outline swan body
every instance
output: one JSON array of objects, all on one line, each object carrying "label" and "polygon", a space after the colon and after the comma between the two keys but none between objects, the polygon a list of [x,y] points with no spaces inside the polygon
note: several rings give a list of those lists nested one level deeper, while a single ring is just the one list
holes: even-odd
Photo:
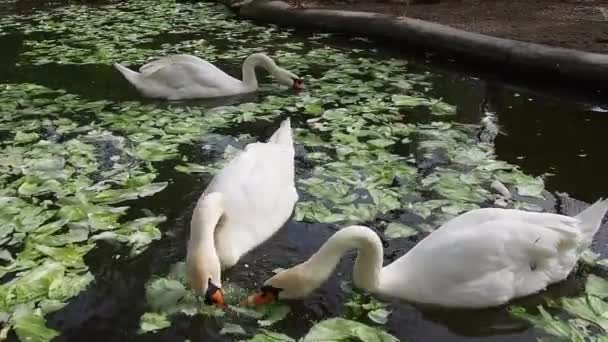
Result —
[{"label": "swan body", "polygon": [[[302,298],[318,287],[330,276],[343,254],[352,249],[357,249],[358,253],[353,272],[353,281],[356,286],[375,293],[399,298],[418,303],[457,308],[480,308],[502,305],[515,298],[534,294],[544,289],[549,285],[565,279],[575,266],[582,251],[590,245],[608,208],[608,200],[600,200],[574,217],[548,213],[539,213],[510,209],[488,208],[469,211],[447,222],[420,242],[406,254],[387,266],[382,267],[383,253],[381,241],[371,229],[361,226],[350,226],[337,232],[307,261],[277,274],[266,282],[262,290],[283,298]],[[261,304],[264,300],[259,295],[249,297],[249,302]]]},{"label": "swan body", "polygon": [[268,239],[281,228],[290,216],[298,197],[294,182],[294,150],[290,122],[288,118],[271,137],[267,143],[253,143],[248,145],[215,176],[199,199],[193,213],[186,261],[188,281],[194,291],[210,297],[214,294],[207,291],[221,288],[221,270],[231,267],[245,254]]},{"label": "swan body", "polygon": [[144,97],[172,100],[180,100],[202,98],[210,98],[250,93],[258,90],[258,83],[254,68],[259,66],[267,70],[281,84],[289,86],[299,90],[302,86],[302,82],[297,75],[277,66],[273,60],[264,54],[256,53],[247,57],[242,65],[243,81],[239,80],[227,74],[212,64],[198,57],[184,54],[172,55],[158,59],[144,65],[136,72],[117,63],[113,65]]}]

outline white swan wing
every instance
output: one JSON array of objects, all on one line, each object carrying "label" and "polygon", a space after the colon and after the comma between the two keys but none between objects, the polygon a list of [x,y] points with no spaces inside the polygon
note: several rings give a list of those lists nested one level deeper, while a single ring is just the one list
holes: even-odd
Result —
[{"label": "white swan wing", "polygon": [[[456,217],[450,220],[436,230],[436,233],[446,231],[450,231],[454,229],[473,228],[489,221],[506,220],[520,221],[531,224],[561,229],[565,227],[573,227],[581,223],[578,218],[558,214],[531,212],[520,210],[496,208],[484,208],[482,209],[472,210]],[[572,230],[565,230],[567,232]]]},{"label": "white swan wing", "polygon": [[218,173],[206,190],[207,193],[215,191],[220,192],[224,195],[225,209],[225,223],[216,233],[216,247],[221,258],[228,264],[235,262],[245,253],[263,242],[279,230],[291,214],[298,197],[294,182],[294,154],[293,145],[268,143],[254,143],[247,146],[245,150],[236,157]]},{"label": "white swan wing", "polygon": [[204,66],[207,68],[216,68],[214,65],[198,57],[190,55],[180,54],[176,54],[163,57],[156,59],[140,67],[139,72],[145,75],[149,75],[162,68],[174,64],[185,63],[199,65]]},{"label": "white swan wing", "polygon": [[[478,224],[466,227],[442,227],[442,233],[438,234],[434,233],[422,241],[403,257],[385,268],[383,275],[387,280],[389,290],[399,297],[399,291],[412,291],[400,297],[417,298],[422,302],[459,307],[484,307],[502,304],[513,298],[535,293],[552,283],[564,279],[575,264],[577,259],[576,246],[581,238],[578,228],[570,222],[563,222],[552,216],[546,216],[551,223],[547,225],[534,223],[539,217],[530,217],[522,212],[521,217],[512,212],[493,219],[472,216],[460,222],[474,219],[484,221]],[[407,284],[398,282],[407,277]]]},{"label": "white swan wing", "polygon": [[209,187],[209,191],[218,191],[224,193],[227,203],[227,210],[237,218],[248,220],[260,218],[268,213],[272,213],[276,207],[280,207],[284,200],[282,197],[294,187],[292,151],[282,146],[262,143],[249,144],[246,150],[232,160],[221,173],[217,175],[213,182]]},{"label": "white swan wing", "polygon": [[180,98],[195,97],[211,97],[230,93],[239,89],[242,87],[242,82],[227,74],[212,64],[198,57],[187,55],[172,55],[148,63],[140,68],[141,73],[144,81],[159,89],[158,91],[166,93],[168,97]]}]

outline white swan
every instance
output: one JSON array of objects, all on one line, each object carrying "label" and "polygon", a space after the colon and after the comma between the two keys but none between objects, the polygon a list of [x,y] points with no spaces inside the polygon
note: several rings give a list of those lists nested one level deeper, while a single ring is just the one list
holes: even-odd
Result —
[{"label": "white swan", "polygon": [[446,223],[420,242],[406,254],[383,268],[383,251],[380,239],[371,229],[361,226],[350,226],[337,232],[307,261],[277,274],[265,282],[260,291],[247,299],[247,304],[260,305],[279,298],[294,299],[305,297],[328,279],[342,256],[349,250],[357,249],[358,253],[353,272],[353,282],[358,287],[377,294],[395,297],[418,303],[457,308],[481,308],[501,305],[515,298],[537,293],[551,284],[565,279],[575,266],[582,251],[589,246],[608,208],[608,200],[597,202],[574,217],[545,213],[536,213],[510,209],[487,208],[474,210],[461,215]]},{"label": "white swan", "polygon": [[221,290],[221,271],[236,264],[243,255],[265,241],[278,231],[290,216],[298,197],[294,183],[294,150],[290,122],[287,118],[266,143],[251,143],[215,176],[198,201],[193,213],[186,260],[188,284],[197,294],[204,295],[207,303],[223,304],[223,296]]},{"label": "white swan", "polygon": [[296,90],[301,90],[303,86],[301,79],[295,74],[277,66],[273,60],[264,54],[255,52],[246,58],[242,67],[243,80],[241,81],[227,74],[212,64],[196,56],[181,54],[160,58],[142,66],[137,73],[117,63],[113,65],[145,97],[172,100],[221,97],[254,92],[258,89],[258,83],[255,68],[259,66],[267,70],[281,84],[289,86]]}]

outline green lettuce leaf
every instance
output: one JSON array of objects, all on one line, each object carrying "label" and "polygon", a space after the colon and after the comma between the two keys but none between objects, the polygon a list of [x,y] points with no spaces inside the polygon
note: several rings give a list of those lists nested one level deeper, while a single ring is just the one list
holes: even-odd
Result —
[{"label": "green lettuce leaf", "polygon": [[337,341],[347,341],[351,339],[358,339],[363,342],[398,342],[399,340],[395,337],[379,329],[371,327],[360,322],[339,318],[330,318],[314,325],[301,342]]},{"label": "green lettuce leaf", "polygon": [[141,316],[140,322],[140,326],[139,333],[155,332],[155,331],[164,329],[170,326],[171,324],[166,314],[159,313],[148,312]]}]

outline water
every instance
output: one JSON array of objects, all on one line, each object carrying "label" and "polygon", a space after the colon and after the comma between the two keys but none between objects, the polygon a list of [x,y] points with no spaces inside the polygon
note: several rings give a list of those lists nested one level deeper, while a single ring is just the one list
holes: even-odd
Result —
[{"label": "water", "polygon": [[[546,179],[546,187],[551,193],[565,192],[578,199],[589,202],[608,194],[608,185],[602,177],[607,164],[601,150],[604,130],[608,125],[608,115],[597,108],[608,108],[608,103],[593,94],[589,96],[531,89],[429,62],[420,56],[401,56],[386,48],[363,42],[336,37],[321,42],[332,47],[361,49],[358,55],[382,60],[397,56],[410,59],[408,73],[427,76],[432,87],[426,94],[458,106],[458,115],[448,120],[477,125],[487,111],[495,113],[501,132],[495,142],[497,158],[520,166],[524,172],[535,176],[551,173]],[[95,276],[95,282],[62,309],[47,316],[49,326],[62,332],[56,341],[192,341],[239,340],[218,333],[225,319],[193,318],[182,315],[172,316],[172,326],[155,334],[138,335],[139,318],[146,311],[144,283],[154,275],[165,275],[173,263],[184,260],[190,217],[194,204],[210,180],[210,175],[187,175],[173,170],[178,161],[156,163],[160,181],[170,181],[170,187],[152,197],[130,202],[134,212],[146,209],[169,218],[162,226],[164,237],[139,256],[132,259],[112,257],[125,253],[124,248],[102,242],[86,256],[86,262]],[[404,341],[535,341],[540,334],[526,323],[512,318],[504,307],[484,310],[441,310],[416,306],[382,297],[394,310],[385,329]],[[140,101],[139,96],[109,64],[43,64],[20,63],[27,35],[13,33],[0,37],[0,83],[33,83],[52,88],[60,88],[89,100]],[[243,258],[237,266],[223,274],[225,278],[251,289],[272,275],[276,267],[287,267],[303,260],[315,251],[340,225],[307,223],[290,220],[276,236]],[[344,314],[343,303],[349,299],[340,288],[341,281],[349,279],[355,253],[350,253],[342,262],[330,280],[307,299],[290,303],[293,311],[289,317],[272,328],[293,336],[303,336],[315,321]],[[211,151],[204,151],[198,146],[182,146],[179,153],[201,163],[221,157],[221,152],[232,136],[247,133],[260,140],[268,138],[276,127],[277,120],[250,123],[214,130],[226,139],[215,144]],[[544,297],[577,295],[584,283],[579,274],[573,274],[565,281],[550,288],[545,294],[519,300],[515,303],[531,307],[544,303]],[[234,42],[205,34],[186,33],[177,35],[155,35],[152,46],[203,37],[226,54],[234,53]],[[385,242],[385,265],[404,254],[425,235]],[[264,100],[263,95],[253,94],[242,97],[207,101],[193,101],[174,105],[183,107],[213,106]],[[579,201],[564,199],[543,203],[546,209],[572,214],[581,208]],[[301,144],[296,155],[297,177],[309,176],[311,165]],[[240,75],[238,59],[220,58],[217,65],[232,75]],[[313,60],[300,70],[310,77],[319,77],[326,71]],[[315,44],[308,41],[306,33],[296,34],[279,42],[303,43],[306,49]],[[404,122],[430,122],[428,113],[414,111],[404,118]],[[7,13],[28,10],[33,4],[19,1],[5,4]],[[293,116],[293,125],[305,129],[307,117],[299,112]],[[415,151],[414,147],[405,143],[393,149],[406,156]],[[605,248],[608,236],[606,228],[598,236],[596,247]],[[36,40],[55,39],[54,33],[33,33]],[[256,328],[254,322],[235,320],[248,329]],[[167,104],[143,100],[163,108]],[[9,340],[16,340],[15,335],[9,335]]]}]

